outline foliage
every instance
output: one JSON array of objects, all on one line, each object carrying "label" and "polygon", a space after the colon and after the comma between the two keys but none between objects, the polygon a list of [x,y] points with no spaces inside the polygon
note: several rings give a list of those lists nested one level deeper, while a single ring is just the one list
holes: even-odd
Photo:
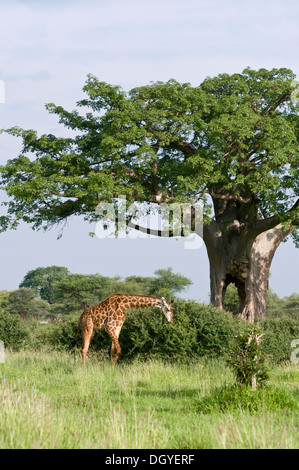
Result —
[{"label": "foliage", "polygon": [[233,313],[234,314],[238,314],[239,310],[239,301],[238,296],[237,289],[233,284],[229,284],[226,291],[225,300],[225,309]]},{"label": "foliage", "polygon": [[188,286],[192,284],[190,280],[179,274],[174,274],[171,267],[167,269],[160,269],[154,272],[155,278],[152,279],[149,286],[149,295],[161,297],[163,296],[169,300],[174,297],[176,293],[180,293],[185,290]]},{"label": "foliage", "polygon": [[299,294],[295,293],[294,293],[284,299],[285,303],[285,314],[295,319],[299,320]]},{"label": "foliage", "polygon": [[294,410],[299,410],[298,392],[291,394],[284,388],[280,387],[266,386],[255,391],[251,387],[245,386],[241,387],[237,385],[217,387],[209,394],[195,401],[195,407],[198,412],[205,414],[230,413],[234,411],[245,411],[254,414],[261,412],[269,412],[285,410],[291,411]]},{"label": "foliage", "polygon": [[36,299],[35,296],[36,295],[34,289],[26,288],[22,288],[14,291],[11,291],[7,299],[6,311],[12,314],[20,315],[20,317],[24,319],[33,318],[40,318],[49,316],[50,312],[49,307],[47,302],[41,299]]},{"label": "foliage", "polygon": [[90,306],[97,304],[103,300],[104,300],[108,293],[110,284],[109,278],[98,274],[93,275],[73,274],[69,274],[68,276],[53,284],[53,306],[52,310],[57,314],[63,315],[81,311]]},{"label": "foliage", "polygon": [[265,334],[263,345],[263,351],[271,357],[274,362],[282,362],[289,361],[292,352],[291,343],[293,340],[299,338],[299,320],[285,315],[279,318],[275,318],[267,320],[261,324],[261,326]]},{"label": "foliage", "polygon": [[251,386],[255,390],[257,386],[264,385],[269,376],[266,366],[266,361],[267,357],[262,349],[261,344],[264,333],[261,333],[261,330],[255,326],[246,327],[239,335],[237,335],[235,343],[228,357],[227,362],[233,369],[236,376],[237,385],[242,386]]},{"label": "foliage", "polygon": [[267,319],[280,317],[287,313],[288,316],[286,302],[284,299],[280,299],[277,294],[276,294],[270,289],[269,288],[267,295],[267,305],[266,310],[267,314],[266,317]]},{"label": "foliage", "polygon": [[10,293],[10,291],[5,290],[1,290],[3,291],[0,291],[0,308],[6,309],[6,308],[8,304],[8,300]]},{"label": "foliage", "polygon": [[61,280],[66,277],[69,273],[68,269],[64,267],[58,266],[52,266],[48,267],[39,267],[35,269],[28,272],[19,286],[21,288],[31,288],[35,290],[41,299],[46,300],[49,304],[53,303],[53,283],[57,282]]},{"label": "foliage", "polygon": [[[266,318],[269,319],[276,318],[280,318],[283,316],[291,317],[295,319],[299,320],[299,294],[294,293],[289,296],[282,299],[269,288],[267,295],[266,312]],[[227,288],[225,299],[225,308],[234,314],[238,314],[239,304],[237,289],[232,283]]]},{"label": "foliage", "polygon": [[3,341],[5,347],[11,348],[15,350],[19,350],[25,346],[29,341],[29,334],[27,329],[25,325],[20,316],[16,315],[10,314],[0,308],[0,340]]},{"label": "foliage", "polygon": [[[241,73],[221,74],[213,78],[207,78],[196,88],[187,83],[181,84],[172,79],[165,83],[158,82],[136,88],[127,93],[119,87],[102,82],[90,74],[83,89],[87,97],[77,103],[78,110],[70,112],[52,103],[45,106],[48,112],[57,115],[61,124],[75,132],[75,137],[57,137],[52,134],[38,136],[35,130],[25,130],[15,127],[5,131],[12,135],[23,139],[22,153],[1,167],[2,186],[10,197],[7,214],[2,219],[4,230],[10,223],[13,227],[21,219],[35,227],[49,226],[75,214],[84,214],[85,218],[92,221],[97,218],[95,209],[99,202],[112,201],[120,195],[125,195],[128,201],[193,203],[200,196],[204,204],[206,220],[210,221],[211,207],[208,197],[228,197],[245,202],[242,209],[247,210],[246,201],[256,201],[260,218],[264,219],[264,230],[274,215],[284,222],[290,222],[298,217],[298,204],[294,204],[298,189],[298,105],[291,100],[295,75],[287,68],[257,71],[247,68]],[[86,115],[79,113],[80,107],[87,110]],[[28,158],[28,153],[34,154],[36,159]]]},{"label": "foliage", "polygon": [[[172,268],[162,269],[158,270],[154,273],[154,277],[130,276],[124,279],[116,276],[111,278],[97,274],[92,275],[74,274],[70,273],[65,267],[55,266],[38,268],[27,273],[20,285],[21,288],[29,288],[34,289],[36,295],[48,301],[51,305],[50,311],[53,317],[60,317],[64,315],[82,311],[86,308],[101,302],[111,293],[124,293],[146,295],[163,296],[170,300],[192,283],[189,279],[179,274],[173,273]],[[15,296],[24,297],[26,292],[31,295],[31,301],[34,297],[33,290],[24,291],[16,291]],[[2,296],[4,301],[7,295],[3,292]]]}]

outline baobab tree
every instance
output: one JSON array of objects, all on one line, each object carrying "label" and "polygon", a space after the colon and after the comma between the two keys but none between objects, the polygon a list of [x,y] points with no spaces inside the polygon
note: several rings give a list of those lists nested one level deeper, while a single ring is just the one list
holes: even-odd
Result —
[{"label": "baobab tree", "polygon": [[[158,82],[136,88],[127,93],[118,86],[112,86],[89,74],[84,88],[87,98],[77,102],[78,109],[71,112],[53,104],[46,105],[47,111],[58,116],[60,123],[74,131],[75,137],[59,137],[49,134],[38,137],[36,132],[15,127],[5,131],[23,139],[22,153],[1,167],[1,186],[8,193],[7,214],[1,218],[3,229],[16,225],[20,219],[28,222],[33,228],[48,227],[76,214],[84,215],[86,220],[95,221],[97,216],[95,209],[100,203],[114,201],[120,194],[125,196],[128,203],[135,201],[146,204],[189,204],[191,208],[200,200],[203,205],[203,239],[207,249],[210,265],[211,304],[223,309],[226,289],[231,282],[236,285],[239,297],[239,314],[251,322],[257,317],[264,318],[270,265],[278,245],[290,234],[297,243],[296,232],[299,220],[298,137],[299,125],[297,100],[294,100],[295,75],[289,69],[257,70],[247,68],[241,73],[220,75],[214,78],[207,78],[197,87],[171,80],[165,83]],[[34,159],[27,157],[28,152],[35,155]]]}]

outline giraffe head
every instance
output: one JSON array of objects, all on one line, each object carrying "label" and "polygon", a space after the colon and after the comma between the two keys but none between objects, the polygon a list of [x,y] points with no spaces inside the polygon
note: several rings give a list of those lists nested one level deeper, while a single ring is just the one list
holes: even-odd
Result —
[{"label": "giraffe head", "polygon": [[162,310],[168,322],[169,323],[173,323],[173,304],[172,306],[173,301],[167,303],[164,297],[162,297],[159,306]]}]

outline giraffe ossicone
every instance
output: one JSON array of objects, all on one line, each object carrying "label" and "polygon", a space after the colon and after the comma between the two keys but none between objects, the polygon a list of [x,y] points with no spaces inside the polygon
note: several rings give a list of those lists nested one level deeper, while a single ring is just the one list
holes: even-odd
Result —
[{"label": "giraffe ossicone", "polygon": [[87,353],[89,348],[90,342],[96,330],[105,329],[109,335],[112,341],[111,354],[111,362],[115,364],[121,353],[121,348],[119,342],[119,337],[125,318],[124,312],[128,309],[132,308],[147,307],[156,307],[161,308],[169,324],[173,322],[173,310],[172,301],[167,303],[164,297],[158,297],[137,295],[125,294],[111,294],[101,303],[86,309],[82,314],[79,320],[77,336],[70,349],[76,344],[78,337],[79,330],[81,330],[82,338],[82,343],[81,352],[84,365],[85,365]]}]

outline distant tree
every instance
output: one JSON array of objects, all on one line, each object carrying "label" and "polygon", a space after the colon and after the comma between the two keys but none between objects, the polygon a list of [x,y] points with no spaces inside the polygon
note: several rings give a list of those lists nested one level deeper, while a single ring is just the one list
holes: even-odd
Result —
[{"label": "distant tree", "polygon": [[233,313],[234,314],[238,314],[239,310],[239,300],[237,288],[232,284],[230,284],[227,289],[225,299],[225,310],[227,310]]},{"label": "distant tree", "polygon": [[287,297],[284,298],[285,304],[284,311],[285,309],[286,314],[294,318],[299,319],[299,295],[298,293],[294,293]]},{"label": "distant tree", "polygon": [[128,293],[134,293],[142,295],[150,295],[150,287],[153,280],[153,277],[140,276],[136,275],[132,275],[125,278],[125,282],[128,288]]},{"label": "distant tree", "polygon": [[90,306],[98,303],[105,299],[109,292],[110,278],[97,274],[93,275],[71,274],[53,284],[53,311],[56,314],[67,314],[80,311]]},{"label": "distant tree", "polygon": [[284,299],[279,298],[279,296],[270,289],[268,291],[266,309],[267,314],[267,318],[281,317],[285,315],[287,313],[286,310],[286,303]]},{"label": "distant tree", "polygon": [[186,289],[186,288],[192,284],[191,280],[179,274],[174,274],[171,267],[166,269],[159,269],[155,271],[155,278],[152,279],[149,285],[149,294],[160,297],[163,296],[169,300]]},{"label": "distant tree", "polygon": [[27,273],[22,281],[19,286],[21,288],[32,288],[39,295],[41,299],[46,300],[49,304],[53,303],[53,284],[56,282],[61,280],[70,274],[66,267],[56,266],[52,266],[48,267],[40,267],[36,269],[32,270]]},{"label": "distant tree", "polygon": [[36,299],[36,293],[34,289],[26,288],[22,288],[10,292],[7,301],[6,311],[12,314],[18,314],[22,319],[36,318],[36,319],[50,315],[50,311],[49,306],[47,302],[41,299]]}]

